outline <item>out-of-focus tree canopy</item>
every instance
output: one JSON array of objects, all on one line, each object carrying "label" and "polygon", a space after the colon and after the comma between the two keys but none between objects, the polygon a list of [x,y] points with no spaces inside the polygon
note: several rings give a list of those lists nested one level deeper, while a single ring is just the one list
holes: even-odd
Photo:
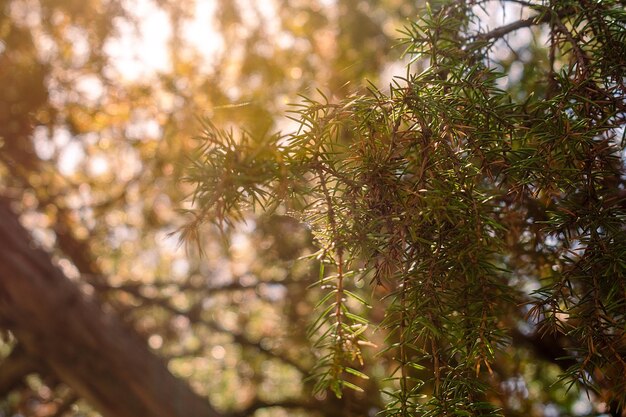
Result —
[{"label": "out-of-focus tree canopy", "polygon": [[[499,408],[504,415],[592,415],[619,411],[619,394],[609,388],[623,386],[624,253],[602,247],[623,242],[623,157],[617,136],[623,134],[624,2],[523,2],[518,0],[420,3],[395,0],[150,1],[13,0],[0,2],[0,186],[2,204],[12,208],[35,241],[21,245],[20,228],[0,218],[0,254],[9,266],[0,276],[0,416],[115,415],[115,408],[102,402],[118,383],[136,385],[134,369],[156,369],[144,388],[120,396],[119,408],[171,384],[193,412],[240,416],[371,416],[384,409],[412,416],[422,403],[432,414],[459,400],[448,412],[478,414]],[[86,302],[59,304],[57,325],[67,317],[68,332],[29,324],[29,319],[1,313],[10,305],[38,306],[13,282],[23,270],[37,277],[65,278]],[[71,313],[95,317],[92,303],[102,306],[104,326],[121,339],[129,327],[140,336],[127,342],[77,332]],[[405,294],[421,292],[427,259],[437,265],[440,279],[429,290],[442,296],[420,299]],[[428,131],[442,140],[432,153],[441,162],[430,166],[416,141]],[[596,208],[611,219],[593,240],[589,235]],[[595,297],[594,288],[608,299],[608,313],[581,302]],[[183,387],[164,376],[168,369],[208,403],[206,409]],[[110,353],[129,351],[128,378]],[[231,210],[240,198],[259,197],[250,210]],[[591,285],[586,271],[598,267],[606,285]],[[333,144],[311,152],[315,131]],[[580,205],[596,180],[600,199]],[[348,330],[324,334],[341,316]],[[533,316],[524,305],[541,286]],[[571,137],[571,148],[551,144],[555,137]],[[490,274],[474,274],[476,255]],[[463,293],[482,301],[461,306]],[[470,277],[460,285],[444,285],[460,276]],[[47,347],[33,330],[55,342]],[[72,333],[85,336],[82,340],[63,339]],[[93,381],[75,379],[93,371]],[[141,398],[146,404],[159,404],[158,398]],[[388,147],[399,133],[400,148]],[[287,157],[280,156],[285,149],[300,149]],[[393,74],[405,76],[388,87]],[[75,341],[89,350],[71,349]],[[417,210],[410,216],[401,204]]]}]

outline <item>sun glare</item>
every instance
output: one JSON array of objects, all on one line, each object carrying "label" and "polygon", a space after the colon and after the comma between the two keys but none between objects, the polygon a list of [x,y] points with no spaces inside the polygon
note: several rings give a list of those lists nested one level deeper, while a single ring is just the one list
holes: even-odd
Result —
[{"label": "sun glare", "polygon": [[[140,0],[135,2],[127,2],[126,7],[130,14],[136,21],[137,25],[121,20],[117,22],[118,36],[107,44],[106,51],[110,58],[114,69],[125,78],[132,81],[161,72],[171,71],[171,59],[170,44],[173,34],[172,22],[169,20],[167,12],[160,8],[154,0]],[[213,21],[217,3],[213,0],[200,0],[195,3],[195,9],[191,19],[181,26],[181,34],[186,48],[192,48],[193,52],[204,59],[205,68],[210,69],[216,53],[220,51],[223,45],[220,35],[214,28]]]},{"label": "sun glare", "polygon": [[108,43],[106,47],[106,52],[111,59],[113,67],[123,76],[128,79],[134,80],[157,71],[167,71],[170,66],[167,46],[172,34],[172,28],[165,11],[159,9],[157,5],[151,0],[141,0],[134,2],[127,2],[126,7],[138,23],[137,29],[129,22],[122,20],[116,21],[116,26],[119,36]]}]

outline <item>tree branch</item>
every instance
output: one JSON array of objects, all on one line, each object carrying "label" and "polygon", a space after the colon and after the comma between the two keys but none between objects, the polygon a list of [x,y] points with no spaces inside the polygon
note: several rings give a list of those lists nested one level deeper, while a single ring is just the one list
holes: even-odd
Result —
[{"label": "tree branch", "polygon": [[[519,20],[497,28],[485,33],[479,33],[474,37],[474,41],[484,41],[501,38],[512,32],[525,28],[551,22],[554,17],[561,19],[571,15],[575,12],[572,6],[561,11],[555,15],[553,14],[546,8],[545,12],[528,18]],[[538,4],[537,7],[541,7]]]},{"label": "tree branch", "polygon": [[86,399],[106,417],[218,417],[219,415],[206,400],[198,396],[182,381],[175,378],[168,370],[164,362],[152,353],[134,331],[126,327],[111,313],[105,313],[95,301],[86,297],[51,261],[47,253],[36,248],[29,234],[19,223],[16,215],[9,209],[7,201],[0,201],[0,210],[0,321],[10,329],[29,355],[41,358],[56,375],[82,397]]},{"label": "tree branch", "polygon": [[265,347],[259,342],[248,339],[244,334],[231,331],[225,328],[216,322],[200,318],[200,312],[199,308],[202,304],[197,304],[186,310],[180,309],[172,305],[168,299],[147,297],[140,292],[138,287],[136,291],[131,291],[128,287],[125,291],[143,302],[143,305],[148,305],[157,306],[172,314],[183,316],[188,318],[191,323],[203,325],[215,332],[224,333],[230,335],[235,343],[245,347],[249,347],[255,349],[269,357],[279,360],[286,364],[290,365],[304,375],[308,375],[311,371],[284,353],[279,353]]}]

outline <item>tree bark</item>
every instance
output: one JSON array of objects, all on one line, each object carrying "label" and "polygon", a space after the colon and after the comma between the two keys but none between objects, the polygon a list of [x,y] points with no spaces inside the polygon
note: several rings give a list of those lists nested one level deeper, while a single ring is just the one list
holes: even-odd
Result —
[{"label": "tree bark", "polygon": [[149,350],[142,339],[131,329],[127,327],[111,312],[105,312],[97,302],[89,298],[52,263],[48,254],[37,248],[30,235],[19,223],[6,201],[0,201],[0,326],[10,329],[29,355],[42,361],[63,381],[107,417],[215,417],[220,416],[206,400],[195,394],[186,383],[174,377],[168,370],[164,362]]}]

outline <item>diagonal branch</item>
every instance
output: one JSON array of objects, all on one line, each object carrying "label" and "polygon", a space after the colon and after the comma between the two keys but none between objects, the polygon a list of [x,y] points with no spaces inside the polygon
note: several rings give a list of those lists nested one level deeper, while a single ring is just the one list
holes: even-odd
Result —
[{"label": "diagonal branch", "polygon": [[[486,41],[501,38],[508,34],[518,30],[552,22],[553,18],[561,19],[572,15],[575,11],[573,7],[569,7],[563,9],[557,13],[555,13],[547,8],[545,8],[543,12],[525,19],[521,19],[502,26],[485,33],[479,33],[472,38],[476,41]],[[537,5],[534,7],[542,7]]]},{"label": "diagonal branch", "polygon": [[48,254],[35,247],[30,235],[19,223],[7,202],[0,200],[0,320],[15,336],[29,355],[41,358],[50,369],[79,395],[86,399],[106,417],[218,417],[219,415],[205,399],[199,397],[183,382],[172,375],[162,360],[153,354],[135,332],[123,325],[117,316],[109,312],[104,312],[99,304],[87,297],[52,263]]},{"label": "diagonal branch", "polygon": [[235,343],[242,346],[255,349],[269,357],[276,359],[294,368],[304,375],[308,375],[311,371],[285,353],[277,352],[264,346],[260,341],[258,342],[250,339],[241,333],[234,332],[225,328],[218,323],[211,320],[205,320],[200,317],[199,308],[202,304],[197,304],[186,310],[180,309],[172,305],[168,299],[148,297],[143,294],[139,291],[131,291],[126,287],[126,291],[141,301],[143,305],[148,305],[157,306],[172,314],[183,316],[188,318],[191,323],[203,325],[213,331],[230,335]]}]

